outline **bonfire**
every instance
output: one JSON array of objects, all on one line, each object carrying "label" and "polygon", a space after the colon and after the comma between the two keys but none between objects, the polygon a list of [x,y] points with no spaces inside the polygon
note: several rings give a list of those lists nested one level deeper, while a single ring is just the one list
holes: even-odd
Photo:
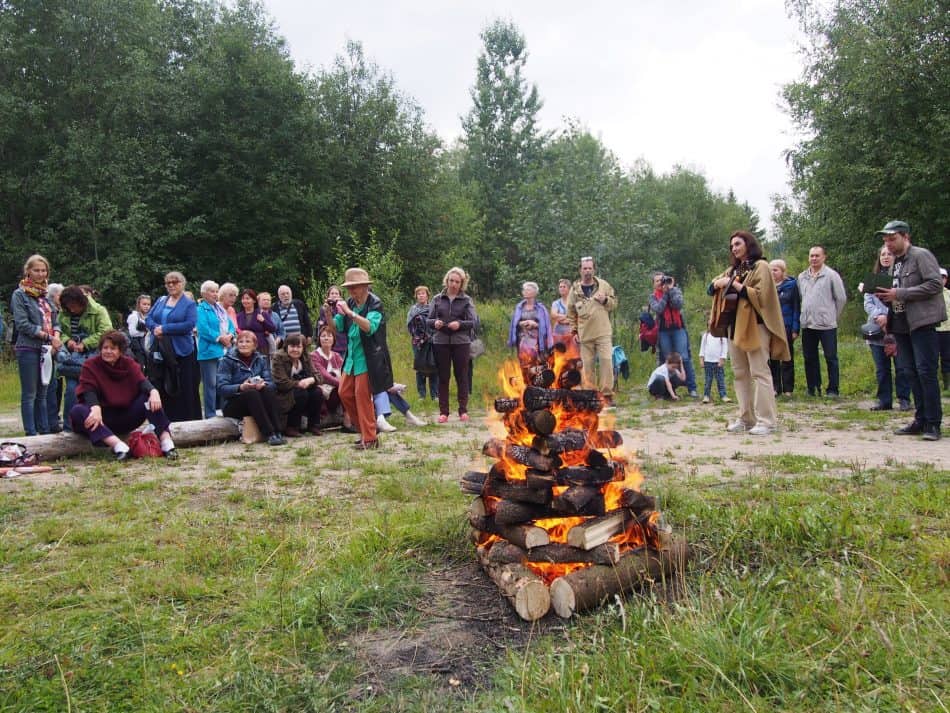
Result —
[{"label": "bonfire", "polygon": [[559,344],[544,358],[505,362],[498,373],[506,395],[496,399],[488,425],[493,437],[483,446],[483,454],[496,460],[487,472],[469,471],[461,479],[462,490],[478,496],[467,512],[479,563],[524,620],[537,620],[551,609],[564,618],[599,605],[609,597],[670,576],[686,556],[686,544],[672,539],[653,498],[641,492],[642,475],[625,450],[621,434],[612,428],[613,414],[602,415],[607,402],[599,391],[580,388],[582,364],[574,348]]}]

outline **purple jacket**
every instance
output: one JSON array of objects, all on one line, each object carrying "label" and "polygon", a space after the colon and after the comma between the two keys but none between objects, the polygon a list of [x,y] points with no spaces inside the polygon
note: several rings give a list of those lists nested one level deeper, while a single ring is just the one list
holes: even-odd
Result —
[{"label": "purple jacket", "polygon": [[[548,350],[553,346],[553,335],[551,327],[549,312],[546,306],[541,301],[535,300],[535,307],[538,312],[538,330],[539,346],[541,349]],[[526,300],[522,300],[516,306],[514,314],[511,321],[509,333],[508,346],[513,347],[517,345],[517,327],[522,315],[523,307]]]}]

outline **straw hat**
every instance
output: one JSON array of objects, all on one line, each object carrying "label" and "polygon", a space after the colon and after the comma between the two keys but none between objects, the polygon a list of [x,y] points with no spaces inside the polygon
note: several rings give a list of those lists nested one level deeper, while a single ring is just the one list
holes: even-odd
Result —
[{"label": "straw hat", "polygon": [[360,285],[368,285],[373,283],[366,271],[360,268],[348,268],[345,273],[345,280],[341,286],[345,288]]}]

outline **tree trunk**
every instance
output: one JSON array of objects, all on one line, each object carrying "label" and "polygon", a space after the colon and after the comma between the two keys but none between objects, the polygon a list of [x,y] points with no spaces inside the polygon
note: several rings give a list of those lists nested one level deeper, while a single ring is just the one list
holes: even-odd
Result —
[{"label": "tree trunk", "polygon": [[565,575],[553,581],[550,590],[551,603],[558,617],[568,618],[576,612],[586,611],[599,605],[613,595],[631,590],[641,585],[672,577],[674,572],[684,567],[688,554],[688,548],[684,542],[673,542],[670,549],[659,551],[644,548],[624,554],[615,566],[597,565]]},{"label": "tree trunk", "polygon": [[[239,435],[238,425],[231,419],[220,417],[207,419],[171,423],[171,435],[177,447],[190,447],[204,445],[213,442],[236,439]],[[16,442],[24,444],[31,452],[39,453],[44,461],[50,461],[86,453],[90,453],[94,450],[90,441],[85,437],[75,434],[63,432],[58,434],[49,434],[17,438]]]}]

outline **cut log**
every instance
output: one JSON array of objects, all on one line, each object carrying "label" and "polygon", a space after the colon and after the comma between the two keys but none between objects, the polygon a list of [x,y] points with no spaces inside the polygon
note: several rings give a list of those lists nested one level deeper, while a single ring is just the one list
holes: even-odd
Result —
[{"label": "cut log", "polygon": [[599,391],[592,390],[546,389],[535,387],[526,387],[522,399],[526,408],[530,410],[545,409],[557,404],[561,405],[571,410],[593,412],[600,412],[603,407],[603,399]]},{"label": "cut log", "polygon": [[566,563],[588,563],[609,565],[617,563],[621,559],[620,546],[612,543],[607,543],[589,551],[580,550],[561,543],[554,543],[534,548],[526,551],[509,542],[499,541],[492,545],[489,554],[489,561],[494,564],[521,563],[528,562],[561,564]]},{"label": "cut log", "polygon": [[525,486],[529,488],[538,490],[545,489],[549,489],[556,485],[562,485],[565,483],[559,483],[554,475],[538,471],[531,469],[527,469],[526,474]]},{"label": "cut log", "polygon": [[[222,417],[215,417],[208,419],[171,423],[171,434],[178,448],[204,445],[213,442],[238,439],[239,430],[235,420]],[[39,454],[45,462],[92,452],[94,448],[88,439],[75,433],[62,433],[20,437],[15,440],[27,447],[29,451]]]},{"label": "cut log", "polygon": [[482,498],[475,498],[470,505],[467,511],[467,518],[469,523],[474,530],[485,532],[491,532],[492,519],[488,516],[487,509]]},{"label": "cut log", "polygon": [[556,377],[555,372],[548,368],[543,368],[531,377],[531,384],[536,387],[547,388],[554,384]]},{"label": "cut log", "polygon": [[604,430],[602,431],[594,431],[590,437],[590,443],[593,448],[616,448],[623,444],[623,439],[621,434],[614,430]]},{"label": "cut log", "polygon": [[496,523],[500,525],[507,525],[525,523],[531,520],[549,517],[556,515],[547,505],[521,502],[510,500],[500,500],[494,503],[494,518]]},{"label": "cut log", "polygon": [[608,464],[600,467],[588,467],[582,466],[563,468],[554,471],[554,477],[558,485],[588,485],[597,486],[613,481],[616,477],[616,470]]},{"label": "cut log", "polygon": [[615,510],[603,516],[589,520],[575,526],[568,532],[567,543],[572,546],[587,550],[606,542],[614,535],[623,531],[628,523],[633,519],[633,515],[624,510]]},{"label": "cut log", "polygon": [[509,434],[521,433],[527,430],[532,433],[545,435],[553,432],[557,424],[556,417],[549,410],[528,411],[522,409],[504,415],[503,422]]},{"label": "cut log", "polygon": [[548,471],[560,466],[560,460],[555,456],[546,456],[527,446],[507,443],[501,439],[493,438],[486,442],[483,447],[483,454],[490,457],[499,458],[505,457],[515,462],[540,471]]},{"label": "cut log", "polygon": [[503,500],[511,500],[523,503],[542,505],[547,505],[551,502],[552,494],[550,489],[537,489],[528,487],[526,481],[497,482],[491,481],[485,485],[482,494],[498,497]]},{"label": "cut log", "polygon": [[536,436],[530,445],[542,453],[563,453],[567,451],[577,451],[587,448],[615,448],[623,443],[623,437],[616,431],[595,431],[589,434],[576,428],[565,428],[564,430],[544,436]]},{"label": "cut log", "polygon": [[586,485],[579,486],[572,486],[552,499],[551,507],[562,514],[581,515],[604,515],[604,498],[599,488]]},{"label": "cut log", "polygon": [[580,370],[571,368],[563,370],[558,379],[557,384],[558,388],[563,389],[571,389],[581,384],[582,380],[582,375]]},{"label": "cut log", "polygon": [[550,593],[542,579],[521,564],[492,565],[488,560],[488,556],[479,551],[480,562],[485,572],[496,585],[521,618],[526,621],[534,621],[544,616],[550,610]]},{"label": "cut log", "polygon": [[521,399],[517,398],[497,398],[494,402],[494,408],[496,412],[504,414],[513,412],[521,407]]},{"label": "cut log", "polygon": [[639,491],[631,489],[624,489],[621,494],[620,501],[620,506],[629,509],[638,516],[656,509],[656,501],[655,497],[645,495]]},{"label": "cut log", "polygon": [[550,540],[548,533],[542,528],[532,525],[499,525],[491,521],[486,531],[499,535],[510,542],[526,550],[549,544]]},{"label": "cut log", "polygon": [[576,612],[586,611],[599,605],[613,595],[628,591],[643,585],[672,577],[673,573],[684,566],[689,552],[685,542],[675,542],[669,550],[659,551],[644,548],[624,554],[615,566],[595,566],[576,571],[554,580],[550,587],[551,604],[558,616],[568,618]]}]

